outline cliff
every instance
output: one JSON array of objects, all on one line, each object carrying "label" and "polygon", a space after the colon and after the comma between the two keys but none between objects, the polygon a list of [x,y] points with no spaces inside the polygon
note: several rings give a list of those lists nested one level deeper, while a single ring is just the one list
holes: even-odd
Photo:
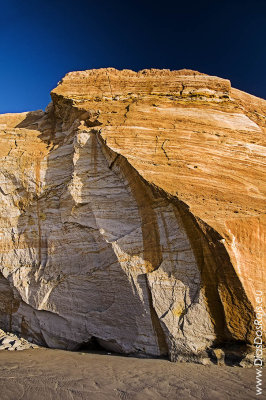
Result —
[{"label": "cliff", "polygon": [[52,101],[46,111],[0,115],[0,197],[1,217],[0,328],[19,334],[37,344],[56,348],[77,349],[82,345],[96,342],[106,349],[119,352],[157,356],[167,355],[171,360],[204,359],[218,349],[232,348],[241,355],[254,340],[255,330],[256,292],[260,297],[265,287],[265,177],[263,168],[265,161],[266,101],[232,88],[230,81],[188,70],[172,71],[166,70],[120,71],[109,68],[68,73],[51,93]]}]

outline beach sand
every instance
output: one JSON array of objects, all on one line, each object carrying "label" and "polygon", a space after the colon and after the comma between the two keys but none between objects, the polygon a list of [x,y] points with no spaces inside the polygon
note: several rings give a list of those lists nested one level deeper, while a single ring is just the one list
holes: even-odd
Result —
[{"label": "beach sand", "polygon": [[212,365],[207,366],[185,363],[172,363],[166,360],[158,359],[143,359],[113,355],[64,351],[48,349],[36,349],[21,351],[0,351],[0,400],[7,400],[120,400],[152,400],[167,399],[171,400],[202,399],[206,400],[253,399],[263,396],[256,396],[255,387],[255,369]]}]

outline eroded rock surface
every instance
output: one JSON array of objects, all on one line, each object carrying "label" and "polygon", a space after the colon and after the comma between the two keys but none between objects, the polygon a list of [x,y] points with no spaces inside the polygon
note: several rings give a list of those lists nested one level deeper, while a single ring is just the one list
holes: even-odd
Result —
[{"label": "eroded rock surface", "polygon": [[167,355],[172,359],[204,359],[213,353],[212,348],[222,348],[232,344],[239,349],[253,343],[256,295],[265,289],[265,214],[264,145],[266,101],[231,88],[230,81],[192,71],[145,70],[138,73],[109,68],[69,73],[52,92],[52,102],[45,111],[0,115],[0,193],[1,209],[0,232],[1,236],[0,323],[2,328],[32,338],[35,343],[57,348],[75,349],[93,340],[108,350],[157,356]]},{"label": "eroded rock surface", "polygon": [[39,347],[35,344],[31,343],[32,338],[29,338],[29,341],[25,340],[23,337],[19,337],[13,333],[5,332],[4,331],[0,329],[0,350],[17,351],[21,350],[25,350]]}]

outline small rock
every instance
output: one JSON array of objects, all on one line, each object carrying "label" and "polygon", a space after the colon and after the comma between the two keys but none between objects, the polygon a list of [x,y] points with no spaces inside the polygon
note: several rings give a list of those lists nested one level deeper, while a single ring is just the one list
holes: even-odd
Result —
[{"label": "small rock", "polygon": [[225,355],[224,351],[222,349],[216,348],[218,349],[212,349],[212,352],[217,361],[217,364],[220,365],[224,365]]}]

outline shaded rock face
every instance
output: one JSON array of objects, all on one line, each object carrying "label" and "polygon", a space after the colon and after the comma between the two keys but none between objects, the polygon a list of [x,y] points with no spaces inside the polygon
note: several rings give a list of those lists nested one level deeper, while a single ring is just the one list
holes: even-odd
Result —
[{"label": "shaded rock face", "polygon": [[138,73],[109,69],[69,73],[52,93],[52,102],[45,111],[0,115],[0,186],[1,220],[0,328],[28,337],[38,344],[56,348],[76,349],[96,339],[101,346],[111,351],[159,356],[168,355],[171,360],[205,357],[211,348],[253,343],[256,295],[266,287],[263,264],[265,221],[263,217],[265,194],[263,167],[266,101],[231,88],[229,81],[191,71],[145,70]]}]

